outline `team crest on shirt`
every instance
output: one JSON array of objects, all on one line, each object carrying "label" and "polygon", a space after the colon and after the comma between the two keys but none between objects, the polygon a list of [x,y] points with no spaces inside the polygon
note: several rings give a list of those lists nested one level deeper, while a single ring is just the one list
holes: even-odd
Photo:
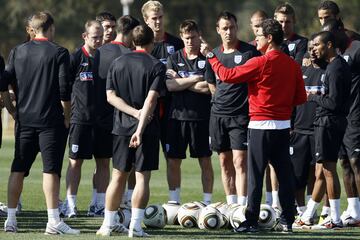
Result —
[{"label": "team crest on shirt", "polygon": [[203,69],[205,66],[205,61],[204,60],[200,60],[199,62],[198,60],[197,66],[198,64],[198,68]]},{"label": "team crest on shirt", "polygon": [[346,62],[349,62],[349,55],[346,55],[344,56],[343,57]]},{"label": "team crest on shirt", "polygon": [[167,51],[169,54],[173,54],[175,51],[175,47],[171,45],[169,46],[167,46]]},{"label": "team crest on shirt", "polygon": [[295,43],[290,43],[288,46],[288,48],[290,52],[294,50],[295,48]]},{"label": "team crest on shirt", "polygon": [[289,151],[290,155],[293,155],[294,154],[294,150],[293,147],[289,147]]},{"label": "team crest on shirt", "polygon": [[91,72],[81,72],[80,75],[80,81],[93,81],[93,73]]},{"label": "team crest on shirt", "polygon": [[73,144],[72,143],[71,150],[73,153],[77,153],[79,148],[79,145]]},{"label": "team crest on shirt", "polygon": [[237,64],[241,63],[242,59],[242,55],[235,55],[234,58],[234,62]]}]

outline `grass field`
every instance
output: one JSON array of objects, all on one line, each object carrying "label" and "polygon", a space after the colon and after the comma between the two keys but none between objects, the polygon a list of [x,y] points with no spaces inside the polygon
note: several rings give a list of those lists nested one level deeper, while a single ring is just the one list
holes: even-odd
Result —
[{"label": "grass field", "polygon": [[[18,218],[19,233],[15,234],[7,234],[2,231],[5,218],[0,218],[0,240],[15,239],[27,240],[28,239],[77,239],[81,240],[100,239],[106,239],[108,238],[97,237],[95,233],[102,223],[102,219],[98,218],[88,218],[84,216],[86,212],[92,190],[91,181],[92,172],[94,167],[94,161],[88,161],[84,163],[78,197],[78,208],[81,214],[77,219],[64,220],[73,227],[80,229],[82,233],[78,236],[46,236],[43,234],[47,220],[44,197],[42,191],[42,164],[39,156],[33,166],[29,177],[25,180],[22,198],[23,204],[23,212]],[[197,229],[184,229],[177,226],[168,226],[160,230],[148,230],[147,232],[156,238],[163,239],[276,239],[360,239],[360,228],[347,229],[335,231],[297,231],[292,235],[284,235],[273,233],[261,233],[254,235],[233,233],[229,230],[209,231],[205,231]],[[183,162],[182,169],[182,202],[198,200],[202,200],[202,191],[200,177],[200,172],[197,161],[193,159],[188,159]],[[0,150],[0,201],[6,202],[6,186],[13,155],[13,145],[14,143],[12,139],[5,139]],[[161,161],[160,170],[153,173],[151,183],[151,192],[150,203],[163,203],[167,201],[167,185],[165,171],[165,163],[163,159]],[[215,183],[214,188],[213,201],[224,201],[224,196],[221,184],[219,166],[216,153],[213,157],[213,164],[215,172]],[[61,194],[62,200],[65,196],[65,182],[63,177]],[[346,199],[342,191],[342,209],[346,208]],[[67,165],[67,159],[64,160],[63,174],[64,176]],[[124,236],[116,236],[116,238],[128,238]]]}]

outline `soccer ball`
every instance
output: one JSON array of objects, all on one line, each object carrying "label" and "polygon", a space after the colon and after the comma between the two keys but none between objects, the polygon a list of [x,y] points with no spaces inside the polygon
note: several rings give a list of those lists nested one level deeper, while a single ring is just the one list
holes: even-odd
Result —
[{"label": "soccer ball", "polygon": [[207,207],[202,208],[200,212],[198,221],[198,225],[200,229],[208,229],[212,230],[215,229],[219,229],[222,223],[222,214],[216,208],[211,206],[207,206]]},{"label": "soccer ball", "polygon": [[238,205],[235,209],[234,208],[230,217],[230,223],[233,228],[236,229],[240,226],[240,224],[246,220],[245,216],[245,212],[246,208],[247,207],[243,206]]},{"label": "soccer ball", "polygon": [[126,208],[120,208],[118,211],[119,223],[123,224],[126,228],[128,228],[130,224],[131,218],[131,210]]},{"label": "soccer ball", "polygon": [[274,209],[270,206],[266,204],[261,204],[260,209],[259,218],[258,223],[260,228],[266,229],[270,229],[275,225],[276,219],[276,214]]},{"label": "soccer ball", "polygon": [[197,225],[197,221],[201,207],[198,205],[194,203],[190,202],[191,203],[186,203],[181,206],[178,211],[178,221],[180,224],[182,226],[186,228],[190,228],[198,226]]},{"label": "soccer ball", "polygon": [[166,224],[166,214],[164,208],[160,205],[149,205],[145,210],[144,219],[143,221],[146,227],[151,228],[163,228]]},{"label": "soccer ball", "polygon": [[222,215],[222,219],[221,223],[220,228],[228,228],[229,222],[229,218],[227,214],[228,209],[229,205],[226,203],[219,202],[211,204],[208,206],[212,206],[216,208]]},{"label": "soccer ball", "polygon": [[181,205],[176,202],[169,201],[168,203],[165,203],[161,206],[164,208],[167,218],[167,224],[170,225],[179,225],[178,218],[178,211]]}]

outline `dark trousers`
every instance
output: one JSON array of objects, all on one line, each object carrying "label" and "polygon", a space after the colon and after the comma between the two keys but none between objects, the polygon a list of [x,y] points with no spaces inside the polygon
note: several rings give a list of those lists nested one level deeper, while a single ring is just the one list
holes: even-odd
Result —
[{"label": "dark trousers", "polygon": [[258,220],[262,195],[263,179],[265,170],[267,166],[268,162],[270,162],[274,168],[279,182],[279,197],[281,206],[283,210],[280,219],[280,223],[291,225],[294,221],[295,183],[293,169],[290,161],[289,148],[289,137],[290,139],[289,129],[277,130],[271,130],[249,129],[248,163],[248,206],[246,210],[246,218],[251,225],[256,225]]}]

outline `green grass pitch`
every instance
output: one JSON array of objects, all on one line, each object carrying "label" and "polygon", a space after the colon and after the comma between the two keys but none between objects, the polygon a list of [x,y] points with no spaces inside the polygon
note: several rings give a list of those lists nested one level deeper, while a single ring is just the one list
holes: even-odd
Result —
[{"label": "green grass pitch", "polygon": [[[23,204],[23,212],[18,218],[19,233],[15,234],[7,234],[2,230],[5,219],[4,217],[0,218],[0,240],[15,239],[23,240],[34,239],[76,239],[80,240],[101,239],[109,239],[102,237],[97,237],[95,233],[102,223],[102,218],[91,218],[85,217],[86,211],[90,200],[92,188],[91,182],[92,172],[94,168],[94,161],[87,161],[83,164],[82,177],[79,189],[78,198],[78,207],[80,214],[79,218],[68,220],[64,220],[72,226],[81,230],[81,235],[77,236],[44,236],[44,232],[47,220],[44,198],[42,191],[42,173],[41,175],[42,164],[39,156],[33,166],[29,177],[25,180],[22,198]],[[174,240],[179,239],[360,239],[360,228],[347,228],[343,230],[309,231],[296,231],[291,235],[283,235],[276,233],[242,234],[237,234],[233,233],[229,230],[207,231],[196,229],[185,229],[178,226],[167,226],[163,229],[159,230],[147,230],[148,233],[152,235],[157,239],[170,239]],[[200,176],[200,171],[197,160],[193,159],[187,159],[183,161],[182,170],[182,190],[181,194],[183,203],[198,200],[202,200],[202,190]],[[13,148],[14,142],[10,139],[5,139],[0,150],[0,202],[6,202],[6,191],[7,181],[13,156]],[[160,159],[160,170],[153,172],[151,182],[151,192],[150,203],[163,203],[167,201],[167,192],[166,169],[164,159]],[[213,163],[215,175],[213,202],[226,200],[225,199],[221,183],[219,165],[217,158],[217,154],[213,154]],[[65,196],[65,179],[63,177],[61,181],[61,196],[63,200]],[[341,206],[342,210],[346,208],[346,197],[343,189]],[[62,172],[63,176],[65,175],[67,166],[67,158],[65,158]],[[126,236],[117,236],[110,239],[127,238]],[[342,174],[340,168],[338,173]]]}]

